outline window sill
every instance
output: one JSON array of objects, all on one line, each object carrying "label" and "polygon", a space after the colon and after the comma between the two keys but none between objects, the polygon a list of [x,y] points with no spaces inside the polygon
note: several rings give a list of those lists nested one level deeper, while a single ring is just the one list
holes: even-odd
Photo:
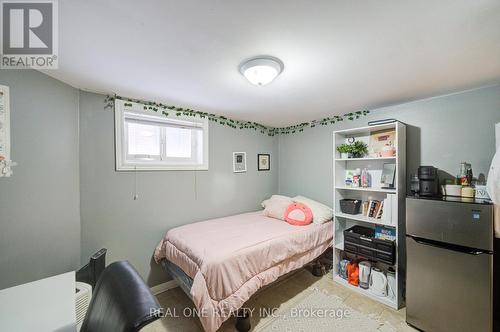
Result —
[{"label": "window sill", "polygon": [[116,167],[116,171],[120,172],[123,171],[196,171],[208,171],[208,166],[204,165],[200,166],[151,166],[139,165],[141,166],[125,165],[127,166],[122,166]]}]

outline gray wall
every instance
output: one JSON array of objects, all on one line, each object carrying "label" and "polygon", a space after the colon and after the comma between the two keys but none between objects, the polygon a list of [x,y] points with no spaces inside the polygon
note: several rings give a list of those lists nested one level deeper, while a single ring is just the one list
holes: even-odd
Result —
[{"label": "gray wall", "polygon": [[460,161],[471,162],[475,176],[481,173],[486,175],[495,151],[495,123],[500,122],[500,85],[480,89],[372,110],[369,116],[353,121],[344,121],[330,126],[308,129],[300,134],[280,136],[280,166],[279,173],[280,193],[287,195],[301,194],[332,206],[333,176],[332,156],[333,146],[333,131],[348,128],[366,126],[368,121],[378,119],[395,118],[407,124],[407,174],[414,173],[419,165],[432,165],[454,176],[458,173]]},{"label": "gray wall", "polygon": [[[261,200],[278,191],[278,138],[268,136],[249,130],[233,129],[218,125],[209,125],[209,171],[173,171],[137,172],[139,200],[133,201],[135,172],[115,172],[114,167],[114,123],[112,110],[103,110],[105,96],[82,92],[80,96],[80,171],[82,247],[82,262],[87,260],[91,254],[102,247],[108,248],[108,262],[121,259],[128,259],[152,286],[166,280],[166,275],[151,259],[154,248],[167,230],[173,227],[209,218],[222,216],[259,209]],[[232,172],[232,151],[247,151],[247,172],[238,174]],[[271,172],[257,172],[257,153],[271,153]]]},{"label": "gray wall", "polygon": [[78,160],[78,91],[41,73],[30,70],[0,70],[0,84],[10,86],[11,112],[11,158],[19,164],[14,167],[14,175],[9,178],[0,178],[0,289],[31,281],[75,269],[79,265],[80,253],[79,179]]}]

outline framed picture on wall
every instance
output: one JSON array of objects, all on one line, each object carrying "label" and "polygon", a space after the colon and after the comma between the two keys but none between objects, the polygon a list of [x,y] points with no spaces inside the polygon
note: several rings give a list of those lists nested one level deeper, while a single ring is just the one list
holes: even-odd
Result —
[{"label": "framed picture on wall", "polygon": [[269,171],[270,169],[270,154],[258,154],[258,171]]},{"label": "framed picture on wall", "polygon": [[242,172],[246,172],[247,168],[246,167],[246,152],[233,152],[233,172],[238,173]]},{"label": "framed picture on wall", "polygon": [[0,177],[8,177],[12,175],[12,171],[11,167],[17,165],[10,158],[10,115],[9,92],[9,87],[0,84]]}]

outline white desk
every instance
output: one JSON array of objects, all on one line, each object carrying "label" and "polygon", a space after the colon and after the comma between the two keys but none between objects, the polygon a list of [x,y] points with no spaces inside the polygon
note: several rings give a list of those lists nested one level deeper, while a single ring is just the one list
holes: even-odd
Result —
[{"label": "white desk", "polygon": [[46,332],[58,331],[56,332],[76,331],[75,298],[75,272],[69,272],[63,274],[2,290],[0,290],[0,329],[3,331],[34,331]]}]

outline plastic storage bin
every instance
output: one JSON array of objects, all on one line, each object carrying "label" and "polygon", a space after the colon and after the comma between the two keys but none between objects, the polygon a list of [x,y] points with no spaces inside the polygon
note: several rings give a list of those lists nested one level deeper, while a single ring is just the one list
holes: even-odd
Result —
[{"label": "plastic storage bin", "polygon": [[394,265],[395,261],[395,241],[383,240],[374,238],[375,232],[373,229],[357,225],[344,231],[344,251],[350,253],[360,256],[367,259],[380,262],[391,265]]}]

